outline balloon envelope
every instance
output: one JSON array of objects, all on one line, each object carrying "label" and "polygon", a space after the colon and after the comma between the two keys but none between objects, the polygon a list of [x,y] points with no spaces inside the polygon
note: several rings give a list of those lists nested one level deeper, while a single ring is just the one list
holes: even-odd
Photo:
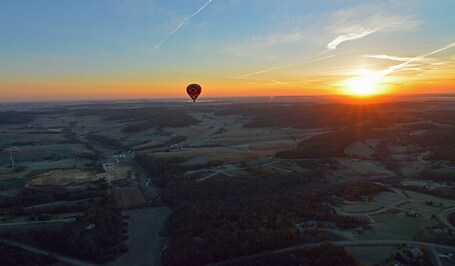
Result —
[{"label": "balloon envelope", "polygon": [[191,84],[187,86],[187,93],[192,99],[194,103],[195,101],[200,94],[201,94],[202,90],[201,86],[197,84]]}]

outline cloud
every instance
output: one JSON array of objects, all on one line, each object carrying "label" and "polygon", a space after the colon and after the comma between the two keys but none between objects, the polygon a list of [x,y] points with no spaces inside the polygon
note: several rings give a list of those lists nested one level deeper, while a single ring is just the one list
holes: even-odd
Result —
[{"label": "cloud", "polygon": [[[264,53],[261,48],[269,48],[283,43],[288,44],[311,39],[314,35],[326,37],[336,35],[334,39],[325,45],[326,49],[315,55],[303,59],[293,60],[288,64],[284,66],[272,67],[262,70],[249,73],[240,77],[244,78],[265,73],[278,69],[295,65],[298,62],[309,60],[313,62],[322,60],[333,57],[332,55],[319,58],[322,54],[332,52],[337,49],[339,45],[343,43],[360,39],[378,32],[393,32],[416,29],[420,24],[414,17],[403,12],[405,8],[398,6],[400,3],[391,2],[383,5],[373,4],[365,4],[328,13],[316,20],[312,20],[311,27],[319,27],[323,32],[316,34],[313,30],[301,28],[293,32],[266,35],[266,36],[251,38],[241,45],[229,48],[231,53],[237,52],[240,55],[244,55],[251,56],[251,54],[258,53],[270,55],[270,53]],[[296,27],[295,23],[290,23],[290,27]]]},{"label": "cloud", "polygon": [[176,33],[187,23],[193,18],[196,16],[208,6],[213,0],[208,0],[207,2],[192,14],[189,16],[185,18],[178,24],[176,28],[175,28],[166,36],[159,42],[155,45],[155,49],[159,49],[164,42],[165,42],[172,36]]},{"label": "cloud", "polygon": [[254,36],[242,41],[229,44],[221,50],[227,54],[237,56],[251,56],[252,54],[256,54],[265,57],[273,57],[271,55],[270,48],[274,48],[280,46],[284,46],[296,43],[303,41],[304,36],[303,32],[297,30],[286,32],[277,32],[264,35]]},{"label": "cloud", "polygon": [[329,50],[333,50],[337,48],[337,46],[344,42],[348,41],[362,38],[371,34],[379,30],[375,29],[373,30],[368,30],[358,33],[351,33],[343,35],[341,35],[335,38],[334,40],[327,44],[328,51]]},{"label": "cloud", "polygon": [[333,12],[328,16],[330,23],[325,29],[325,31],[337,35],[333,40],[326,45],[328,51],[336,49],[341,43],[362,38],[378,32],[391,32],[407,30],[413,30],[421,24],[414,17],[395,10],[403,10],[392,5],[382,5],[366,4],[358,6],[340,10]]}]

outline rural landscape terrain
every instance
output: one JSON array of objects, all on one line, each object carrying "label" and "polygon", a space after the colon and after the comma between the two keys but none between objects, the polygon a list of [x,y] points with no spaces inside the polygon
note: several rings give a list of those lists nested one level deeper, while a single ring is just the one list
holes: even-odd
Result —
[{"label": "rural landscape terrain", "polygon": [[58,262],[67,265],[387,265],[455,265],[455,100],[452,96],[425,97],[378,103],[343,103],[308,97],[298,100],[286,98],[229,100],[192,103],[179,101],[139,101],[36,103],[10,103],[0,106],[0,265],[52,265]]}]

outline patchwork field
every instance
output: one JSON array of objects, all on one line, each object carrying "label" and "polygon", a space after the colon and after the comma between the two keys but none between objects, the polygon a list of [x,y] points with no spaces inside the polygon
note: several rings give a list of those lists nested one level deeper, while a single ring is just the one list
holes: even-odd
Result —
[{"label": "patchwork field", "polygon": [[354,256],[359,264],[364,265],[374,265],[378,263],[387,258],[397,250],[397,246],[376,246],[372,247],[349,247],[345,249]]},{"label": "patchwork field", "polygon": [[341,171],[344,168],[349,169],[357,175],[365,176],[380,177],[385,177],[396,176],[396,174],[388,170],[384,166],[377,162],[361,160],[355,160],[344,158],[337,158],[336,160],[338,161],[341,167]]},{"label": "patchwork field", "polygon": [[381,204],[388,205],[390,205],[399,201],[400,199],[401,201],[404,197],[401,196],[394,192],[381,192],[374,196],[374,202]]},{"label": "patchwork field", "polygon": [[[18,147],[18,151],[13,154],[14,159],[17,164],[32,162],[46,161],[50,160],[54,161],[64,159],[69,159],[74,158],[74,153],[70,145],[66,144],[57,144],[53,145],[44,145],[22,146]],[[0,161],[5,162],[10,161],[8,153],[0,153]]]},{"label": "patchwork field", "polygon": [[180,150],[169,152],[160,152],[154,153],[154,156],[161,158],[183,157],[188,158],[192,158],[200,156],[207,156],[209,161],[214,160],[221,160],[227,162],[236,162],[254,160],[256,159],[274,155],[274,151],[247,151],[224,147],[206,147],[202,148],[187,148]]},{"label": "patchwork field", "polygon": [[376,215],[370,215],[375,221],[374,225],[373,223],[374,231],[372,232],[368,231],[358,236],[359,239],[399,239],[412,240],[416,234],[418,230],[423,230],[427,227],[435,226],[440,223],[438,221],[424,218],[420,218],[410,217],[404,212],[400,212],[396,214],[384,213]]},{"label": "patchwork field", "polygon": [[347,154],[356,155],[365,158],[370,158],[375,151],[369,146],[363,142],[359,141],[357,141],[346,147],[344,151],[346,155]]},{"label": "patchwork field", "polygon": [[377,205],[366,203],[354,203],[350,204],[344,204],[340,206],[345,212],[360,213],[373,211],[381,209],[382,207]]},{"label": "patchwork field", "polygon": [[96,179],[95,173],[76,169],[70,169],[68,170],[59,170],[51,171],[41,174],[30,180],[27,184],[29,186],[63,186],[67,185],[71,183],[77,183],[91,181],[97,180]]}]

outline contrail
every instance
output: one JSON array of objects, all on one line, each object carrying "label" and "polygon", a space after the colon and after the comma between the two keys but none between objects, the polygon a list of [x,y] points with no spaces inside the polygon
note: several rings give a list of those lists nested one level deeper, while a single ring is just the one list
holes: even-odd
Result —
[{"label": "contrail", "polygon": [[450,48],[455,47],[455,42],[453,42],[441,48],[423,55],[422,55],[412,58],[405,62],[401,64],[394,66],[390,67],[387,69],[385,71],[383,76],[388,75],[399,69],[404,67],[409,64],[413,62],[418,61],[427,57],[434,54],[441,52]]},{"label": "contrail", "polygon": [[[376,32],[380,29],[373,29],[371,30],[367,30],[363,32],[359,33],[350,33],[345,35],[341,35],[337,37],[331,42],[327,45],[327,50],[324,51],[314,56],[308,58],[302,59],[304,60],[308,60],[326,53],[334,50],[338,47],[337,46],[344,42],[361,38]],[[253,75],[265,73],[274,70],[284,68],[289,66],[293,66],[290,64],[288,65],[270,68],[263,70],[250,73],[243,75],[237,78],[246,78]],[[329,55],[331,56],[327,56],[311,60],[311,62],[319,61],[333,57],[335,55]]]},{"label": "contrail", "polygon": [[344,42],[348,41],[362,38],[378,31],[378,29],[375,29],[371,30],[367,30],[363,32],[359,33],[350,33],[345,35],[341,35],[337,37],[331,42],[328,44],[327,45],[327,51],[334,50],[338,47],[337,46]]},{"label": "contrail", "polygon": [[336,56],[336,54],[332,54],[334,55],[331,55],[323,57],[317,58],[310,61],[313,62],[324,60],[335,56]]},{"label": "contrail", "polygon": [[278,69],[279,69],[291,66],[292,65],[282,65],[284,66],[279,66],[270,68],[263,70],[253,72],[237,77],[239,79],[243,79],[251,76],[268,72]]},{"label": "contrail", "polygon": [[172,36],[177,32],[188,22],[206,8],[213,0],[208,0],[204,5],[199,8],[199,9],[189,16],[185,18],[179,23],[175,29],[171,31],[168,35],[155,45],[155,49],[159,49],[161,45],[165,42]]},{"label": "contrail", "polygon": [[294,66],[298,62],[302,61],[311,60],[310,62],[314,62],[324,60],[335,56],[338,54],[335,54],[323,57],[318,58],[314,58],[320,55],[319,53],[318,55],[307,57],[305,58],[292,61],[293,63],[285,65],[274,67],[249,73],[241,76],[235,77],[238,79],[244,79],[254,75],[266,73],[271,71],[288,67]]},{"label": "contrail", "polygon": [[[345,35],[341,35],[337,37],[331,42],[327,45],[327,50],[324,51],[314,56],[304,59],[302,60],[307,60],[335,50],[337,46],[344,42],[348,41],[362,38],[378,31],[380,29],[375,29],[371,30],[367,30],[361,33],[350,33]],[[284,68],[290,66],[292,66],[292,64],[288,65],[276,67],[250,73],[241,76],[238,78],[246,78],[253,75],[265,73],[274,70]],[[319,61],[333,57],[334,55],[329,55],[331,56],[327,56],[311,60],[311,62]]]},{"label": "contrail", "polygon": [[[455,42],[453,42],[441,48],[425,54],[415,57],[411,58],[404,62],[400,64],[392,66],[386,69],[375,72],[367,77],[370,81],[376,82],[378,81],[385,76],[389,75],[413,62],[421,60],[431,55],[441,52],[450,48],[455,47]],[[359,78],[355,78],[353,79],[357,79]],[[348,80],[352,80],[352,77],[351,79]]]},{"label": "contrail", "polygon": [[[413,58],[407,57],[392,56],[386,55],[365,55],[362,57],[371,58],[382,59],[396,61],[405,62],[412,59]],[[430,59],[425,59],[428,60],[432,60]],[[424,60],[420,60],[418,61],[422,61]]]}]

